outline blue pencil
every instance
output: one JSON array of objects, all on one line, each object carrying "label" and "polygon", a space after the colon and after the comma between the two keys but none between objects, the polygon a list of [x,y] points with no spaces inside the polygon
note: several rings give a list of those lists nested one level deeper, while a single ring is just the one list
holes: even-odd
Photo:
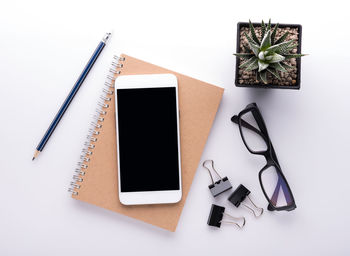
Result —
[{"label": "blue pencil", "polygon": [[77,80],[69,94],[60,108],[58,112],[38,145],[32,159],[33,160],[36,158],[43,149],[64,114],[74,97],[84,81],[92,67],[102,51],[105,45],[111,34],[112,33],[106,33],[102,40],[98,45],[96,49],[86,65],[84,69]]}]

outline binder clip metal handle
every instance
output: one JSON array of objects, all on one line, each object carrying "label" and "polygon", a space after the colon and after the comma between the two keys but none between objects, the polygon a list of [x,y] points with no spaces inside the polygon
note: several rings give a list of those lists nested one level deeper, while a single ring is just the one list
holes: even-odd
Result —
[{"label": "binder clip metal handle", "polygon": [[[232,188],[232,186],[230,182],[226,176],[222,178],[219,173],[218,173],[214,167],[214,161],[212,160],[205,160],[202,165],[204,168],[208,170],[212,182],[213,183],[208,186],[210,191],[213,196],[214,197],[215,197],[228,190]],[[212,169],[216,174],[219,178],[217,181],[214,181],[213,176],[209,168],[205,165],[207,162],[211,162],[211,167]]]}]

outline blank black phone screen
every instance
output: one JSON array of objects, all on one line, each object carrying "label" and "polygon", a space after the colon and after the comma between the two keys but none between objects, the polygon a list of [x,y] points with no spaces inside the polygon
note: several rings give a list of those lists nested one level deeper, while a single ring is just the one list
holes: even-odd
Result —
[{"label": "blank black phone screen", "polygon": [[176,87],[162,87],[160,88],[146,88],[124,89],[117,89],[116,101],[117,109],[116,125],[118,126],[119,138],[118,142],[119,146],[119,159],[121,192],[140,192],[153,191],[176,190],[180,190],[179,177],[179,159],[177,121],[177,112]]}]

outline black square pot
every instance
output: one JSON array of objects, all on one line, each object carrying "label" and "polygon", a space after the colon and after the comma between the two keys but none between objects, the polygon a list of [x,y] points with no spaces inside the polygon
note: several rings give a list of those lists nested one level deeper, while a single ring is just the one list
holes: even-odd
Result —
[{"label": "black square pot", "polygon": [[[297,74],[296,81],[295,85],[277,85],[260,83],[258,84],[240,84],[238,81],[240,61],[240,57],[236,57],[236,64],[235,85],[238,87],[260,88],[264,88],[287,89],[300,89],[301,73],[301,58],[297,58],[296,60]],[[283,28],[287,27],[294,28],[298,28],[298,40],[297,53],[299,54],[301,53],[302,31],[302,26],[298,24],[279,24],[279,28]],[[236,52],[239,53],[240,49],[240,41],[241,37],[240,35],[240,31],[242,27],[248,27],[249,29],[249,23],[245,22],[239,22],[237,25],[237,35],[236,48]],[[256,29],[256,27],[261,27],[261,23],[252,23]],[[273,27],[277,24],[271,24],[272,28]]]}]

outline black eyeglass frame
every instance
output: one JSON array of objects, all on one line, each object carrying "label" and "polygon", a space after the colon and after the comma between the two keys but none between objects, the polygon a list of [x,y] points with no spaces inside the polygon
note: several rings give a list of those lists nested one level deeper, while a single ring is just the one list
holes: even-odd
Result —
[{"label": "black eyeglass frame", "polygon": [[[263,155],[267,162],[265,166],[259,171],[259,180],[262,191],[269,204],[267,209],[270,211],[284,211],[282,210],[290,211],[295,210],[296,206],[293,194],[287,181],[282,171],[273,146],[267,131],[266,125],[259,109],[256,103],[252,103],[247,105],[245,109],[241,111],[238,115],[234,115],[231,119],[232,122],[238,124],[240,132],[241,137],[246,147],[250,153],[258,155]],[[291,204],[284,206],[278,207],[274,206],[266,192],[263,185],[262,180],[262,172],[271,167],[275,167],[277,172],[281,176],[285,183],[290,194],[291,200]],[[268,149],[261,151],[254,151],[250,149],[248,144],[245,139],[243,134],[242,127],[250,130],[256,133],[262,137],[266,143]],[[242,119],[242,116],[249,112],[251,112],[259,128],[259,130]]]}]

